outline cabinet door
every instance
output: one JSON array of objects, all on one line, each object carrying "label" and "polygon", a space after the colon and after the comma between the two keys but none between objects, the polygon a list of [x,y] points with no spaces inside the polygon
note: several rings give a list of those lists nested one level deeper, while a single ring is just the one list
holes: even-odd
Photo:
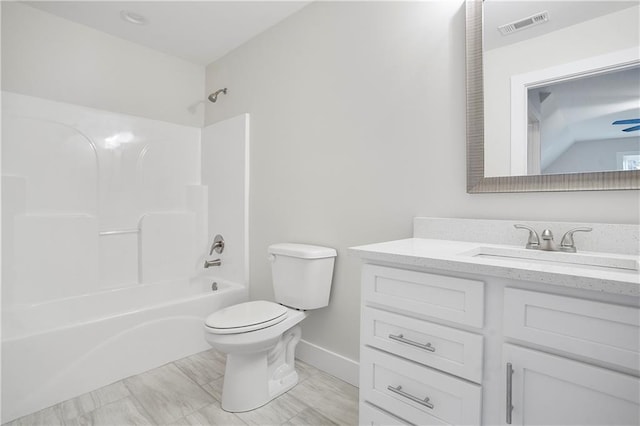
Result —
[{"label": "cabinet door", "polygon": [[[506,372],[509,364],[512,368],[511,380],[512,418],[512,425],[636,425],[640,423],[640,379],[635,377],[561,357],[521,347],[505,344],[503,348],[503,359]],[[508,401],[509,376],[508,371],[506,375],[507,390],[505,400]],[[505,403],[505,422],[508,423],[507,418],[508,411]]]}]

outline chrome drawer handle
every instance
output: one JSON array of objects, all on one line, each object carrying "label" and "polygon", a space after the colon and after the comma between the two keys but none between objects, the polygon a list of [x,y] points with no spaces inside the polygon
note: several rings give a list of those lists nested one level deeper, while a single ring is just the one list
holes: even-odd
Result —
[{"label": "chrome drawer handle", "polygon": [[434,409],[434,405],[428,401],[431,400],[427,397],[421,399],[406,392],[402,390],[402,385],[398,385],[396,388],[388,384],[387,389],[408,399],[424,406],[430,409]]},{"label": "chrome drawer handle", "polygon": [[506,366],[506,424],[512,424],[512,413],[513,409],[512,400],[512,379],[514,370],[511,363],[507,363]]},{"label": "chrome drawer handle", "polygon": [[424,344],[417,342],[404,338],[402,334],[397,335],[389,334],[389,338],[393,340],[399,341],[399,342],[411,345],[431,352],[435,352],[435,348],[429,343]]}]

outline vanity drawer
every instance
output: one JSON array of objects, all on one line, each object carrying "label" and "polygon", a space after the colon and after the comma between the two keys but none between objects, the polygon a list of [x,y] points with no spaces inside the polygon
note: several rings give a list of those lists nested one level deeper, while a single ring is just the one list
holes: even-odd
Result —
[{"label": "vanity drawer", "polygon": [[417,319],[396,314],[369,307],[363,307],[362,322],[362,343],[375,347],[472,381],[480,383],[482,379],[483,355],[483,336]]},{"label": "vanity drawer", "polygon": [[363,399],[391,413],[396,413],[409,422],[416,425],[437,424],[469,425],[481,423],[481,386],[468,382],[386,353],[363,346],[361,353],[361,384],[360,391]]},{"label": "vanity drawer", "polygon": [[419,314],[480,328],[483,326],[484,312],[484,283],[480,281],[429,273],[398,269],[374,265],[364,265],[362,275],[364,301],[388,306],[408,312]]},{"label": "vanity drawer", "polygon": [[522,340],[582,356],[633,369],[637,371],[640,367],[640,309],[636,308],[563,296],[511,288],[506,288],[504,295],[504,335],[510,337]]},{"label": "vanity drawer", "polygon": [[404,425],[410,426],[410,423],[402,420],[368,403],[365,402],[360,404],[359,409],[359,425],[374,426]]}]

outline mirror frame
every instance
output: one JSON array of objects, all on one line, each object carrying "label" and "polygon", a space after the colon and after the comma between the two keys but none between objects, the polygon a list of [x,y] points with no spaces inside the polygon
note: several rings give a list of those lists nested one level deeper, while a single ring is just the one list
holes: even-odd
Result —
[{"label": "mirror frame", "polygon": [[640,189],[640,170],[626,171],[615,171],[563,174],[488,177],[484,177],[484,102],[483,79],[483,0],[466,0],[466,57],[467,121],[466,125],[467,137],[467,193],[535,192],[558,191],[613,190],[627,190]]}]

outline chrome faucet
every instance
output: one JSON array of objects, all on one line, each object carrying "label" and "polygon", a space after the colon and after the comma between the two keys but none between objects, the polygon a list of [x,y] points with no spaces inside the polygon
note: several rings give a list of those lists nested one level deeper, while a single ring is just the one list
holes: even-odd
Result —
[{"label": "chrome faucet", "polygon": [[221,254],[224,250],[225,246],[225,241],[223,237],[219,234],[217,234],[214,238],[214,240],[210,249],[210,253],[208,254],[212,255],[215,250],[217,254]]},{"label": "chrome faucet", "polygon": [[593,228],[587,227],[580,227],[569,230],[565,233],[561,240],[560,249],[562,251],[572,253],[576,253],[576,249],[574,240],[573,235],[576,232],[591,232]]},{"label": "chrome faucet", "polygon": [[576,249],[573,234],[576,232],[588,232],[592,231],[592,228],[586,227],[580,227],[569,230],[563,235],[559,248],[555,243],[552,231],[548,229],[544,229],[540,237],[537,232],[532,228],[525,225],[515,224],[514,227],[518,229],[524,229],[529,231],[529,237],[525,247],[528,249],[537,249],[547,251],[561,251],[571,253],[576,253]]},{"label": "chrome faucet", "polygon": [[542,239],[539,249],[541,250],[548,251],[557,251],[558,249],[554,241],[554,239],[552,231],[548,229],[544,229],[541,235],[541,239]]},{"label": "chrome faucet", "polygon": [[529,231],[529,235],[527,243],[525,247],[528,249],[540,249],[540,239],[536,231],[532,228],[528,226],[520,224],[514,224],[515,229],[524,229]]},{"label": "chrome faucet", "polygon": [[210,261],[206,260],[204,262],[204,268],[207,268],[215,266],[221,266],[221,259],[215,259]]}]

